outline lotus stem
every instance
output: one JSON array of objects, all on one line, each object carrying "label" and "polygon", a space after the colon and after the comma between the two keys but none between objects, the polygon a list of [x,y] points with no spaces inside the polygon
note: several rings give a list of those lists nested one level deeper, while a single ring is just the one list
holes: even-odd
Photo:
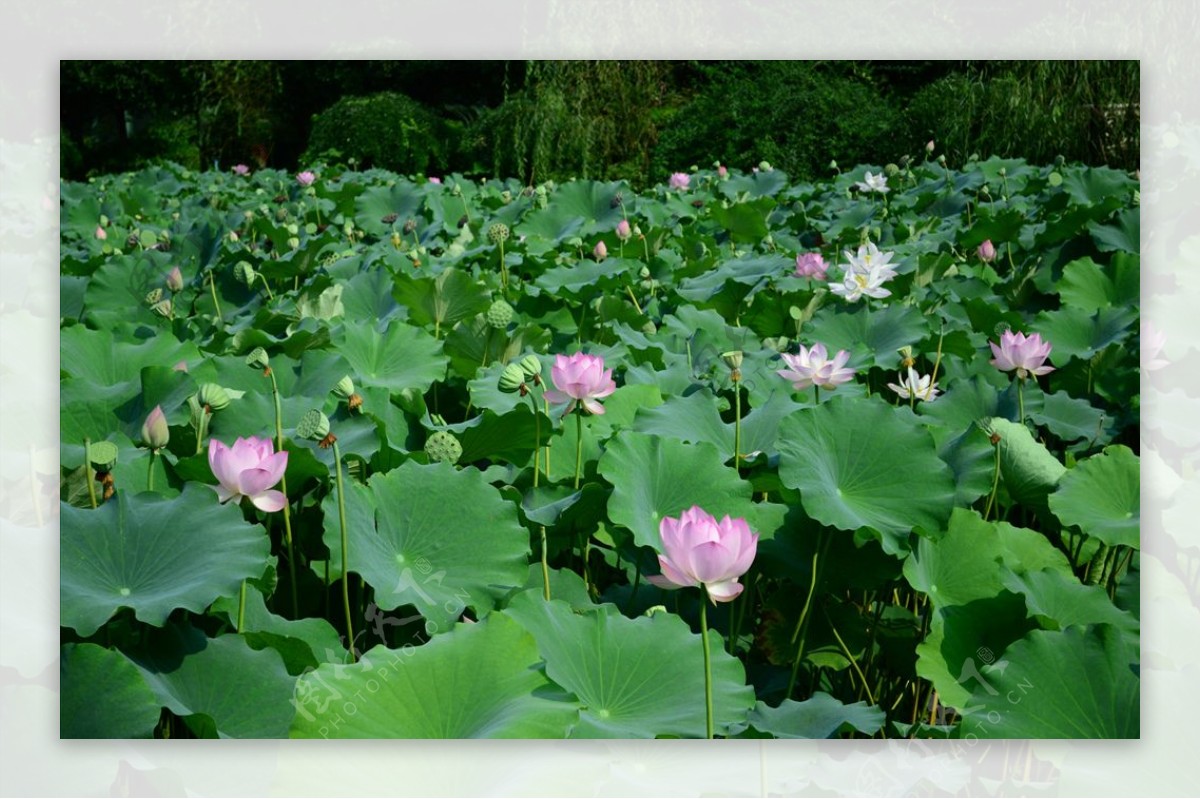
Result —
[{"label": "lotus stem", "polygon": [[707,589],[701,585],[702,600],[700,610],[700,622],[702,639],[705,676],[706,735],[706,739],[714,739],[714,720],[712,690],[711,658],[707,619],[707,606],[709,601]]},{"label": "lotus stem", "polygon": [[84,441],[85,449],[85,474],[89,498],[92,509],[98,508],[94,484],[94,473],[91,466],[90,445],[90,438],[85,437]]},{"label": "lotus stem", "polygon": [[149,452],[149,462],[147,476],[147,491],[154,491],[154,460],[158,450],[151,448]]},{"label": "lotus stem", "polygon": [[348,532],[345,507],[343,474],[342,473],[340,450],[335,439],[332,445],[334,455],[339,519],[341,531],[342,561],[342,594],[350,655],[353,660],[357,661],[352,619],[350,608],[348,580]]},{"label": "lotus stem", "polygon": [[576,413],[576,428],[577,438],[576,457],[574,477],[574,490],[579,490],[580,486],[582,458],[582,437],[583,433],[582,426],[582,406],[580,406]]},{"label": "lotus stem", "polygon": [[[286,474],[281,479],[280,487],[285,499],[283,509],[283,517],[290,583],[290,589],[293,618],[299,618],[298,607],[297,581],[292,528],[290,517],[290,502],[288,498]],[[284,451],[283,440],[281,399],[276,379],[273,371],[268,370],[267,374],[270,378],[275,408],[276,438],[277,451]]]},{"label": "lotus stem", "polygon": [[239,633],[243,633],[246,601],[246,592],[247,580],[242,579],[239,595],[239,605],[237,619],[237,629]]},{"label": "lotus stem", "polygon": [[223,316],[220,307],[219,302],[215,288],[215,283],[213,275],[213,270],[209,269],[208,274],[210,290],[213,300],[216,313],[219,321],[223,326]]}]

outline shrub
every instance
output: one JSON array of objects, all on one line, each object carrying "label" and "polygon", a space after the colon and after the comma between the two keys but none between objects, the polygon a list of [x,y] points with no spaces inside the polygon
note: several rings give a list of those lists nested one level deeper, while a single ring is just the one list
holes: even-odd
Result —
[{"label": "shrub", "polygon": [[1098,62],[1062,61],[1005,63],[974,66],[963,73],[950,74],[916,91],[906,109],[908,146],[915,147],[931,137],[938,142],[938,149],[954,163],[962,163],[969,155],[1023,157],[1033,162],[1049,162],[1060,154],[1069,160],[1135,170],[1139,151],[1139,78],[1137,62],[1121,61]]},{"label": "shrub", "polygon": [[302,160],[310,161],[335,155],[343,159],[356,158],[363,167],[377,167],[404,173],[423,172],[444,169],[447,158],[447,124],[415,100],[396,92],[384,92],[368,96],[344,98],[314,117],[307,150]]},{"label": "shrub", "polygon": [[713,71],[713,79],[663,127],[651,164],[656,175],[665,175],[693,164],[706,166],[717,160],[746,170],[764,160],[801,180],[823,175],[831,158],[846,164],[881,161],[893,152],[887,138],[898,115],[866,76],[847,74],[839,67],[809,62],[744,62]]}]

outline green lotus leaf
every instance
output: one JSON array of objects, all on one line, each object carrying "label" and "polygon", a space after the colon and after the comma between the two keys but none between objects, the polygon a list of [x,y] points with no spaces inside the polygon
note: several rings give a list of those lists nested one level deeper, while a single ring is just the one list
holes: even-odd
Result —
[{"label": "green lotus leaf", "polygon": [[996,738],[1137,738],[1140,734],[1140,680],[1136,669],[1137,652],[1117,629],[1105,625],[1056,631],[1035,630],[1004,650],[1002,659],[981,668],[982,678],[972,683],[973,692],[971,705],[962,709],[964,719],[958,730],[959,737]]},{"label": "green lotus leaf", "polygon": [[62,649],[60,668],[60,739],[95,738],[150,738],[160,717],[160,704],[137,668],[122,653],[90,643],[66,644]]},{"label": "green lotus leaf", "polygon": [[[492,610],[509,589],[524,584],[530,551],[528,531],[519,524],[517,507],[504,499],[475,469],[457,469],[447,463],[424,465],[409,460],[387,473],[372,475],[366,486],[352,483],[347,492],[349,567],[373,587],[375,603],[385,611],[410,603],[431,623],[431,629],[446,630],[469,606],[482,615]],[[324,540],[331,554],[331,573],[340,573],[341,538],[334,492],[323,503],[325,519]]]},{"label": "green lotus leaf", "polygon": [[1133,615],[1116,607],[1101,586],[1081,584],[1073,575],[1047,569],[1023,574],[1005,573],[1001,580],[1008,590],[1023,595],[1031,616],[1053,624],[1048,629],[1063,629],[1076,625],[1105,624],[1136,635],[1140,623]]},{"label": "green lotus leaf", "polygon": [[[316,667],[322,663],[342,663],[347,661],[347,650],[338,633],[328,621],[319,618],[287,619],[272,613],[267,609],[263,593],[248,587],[246,594],[244,625],[240,632],[253,649],[273,648],[283,659],[289,674],[296,675]],[[239,608],[239,597],[222,597],[212,604],[209,613],[223,615],[236,631]]]},{"label": "green lotus leaf", "polygon": [[829,305],[817,311],[801,337],[801,344],[823,343],[831,356],[843,348],[852,354],[851,364],[864,360],[889,371],[896,370],[899,362],[898,348],[913,345],[929,335],[929,322],[920,310],[894,302],[881,310],[866,311],[865,306],[848,313],[842,304]]},{"label": "green lotus leaf", "polygon": [[253,650],[240,635],[225,635],[211,639],[192,634],[181,641],[180,651],[171,652],[172,657],[162,657],[168,651],[159,647],[154,658],[134,659],[143,677],[160,702],[173,713],[188,720],[200,737],[239,738],[285,738],[295,710],[292,704],[296,678],[288,674],[280,654],[273,649]]},{"label": "green lotus leaf", "polygon": [[1127,306],[1102,308],[1094,313],[1076,307],[1066,306],[1057,310],[1040,312],[1031,326],[1046,341],[1053,345],[1048,360],[1057,367],[1065,366],[1072,358],[1089,359],[1113,343],[1121,342],[1130,335],[1129,327],[1137,321],[1137,309]]},{"label": "green lotus leaf", "polygon": [[608,503],[609,518],[632,531],[636,545],[662,550],[659,528],[660,520],[668,516],[678,517],[681,512],[697,504],[718,519],[725,515],[747,517],[752,509],[750,483],[740,479],[734,471],[724,466],[727,455],[708,443],[687,444],[677,440],[623,430],[608,442],[596,470],[615,488]]},{"label": "green lotus leaf", "polygon": [[1140,251],[1140,212],[1138,208],[1127,208],[1117,214],[1113,224],[1109,225],[1105,224],[1093,223],[1088,226],[1097,249],[1103,252],[1120,251],[1137,255]]},{"label": "green lotus leaf", "polygon": [[325,665],[302,677],[296,685],[292,738],[565,738],[579,716],[577,705],[566,700],[539,668],[541,659],[533,637],[505,614],[497,613],[476,624],[460,624],[420,647],[391,650],[378,646],[365,653],[357,664],[346,666]]},{"label": "green lotus leaf", "polygon": [[444,378],[448,360],[442,353],[442,343],[418,328],[393,320],[384,331],[380,332],[372,321],[359,322],[346,322],[334,340],[337,350],[349,363],[353,373],[363,385],[384,387],[394,391],[412,389],[424,393],[434,381]]},{"label": "green lotus leaf", "polygon": [[434,325],[442,331],[449,331],[456,322],[470,318],[487,310],[491,302],[491,293],[482,285],[464,272],[448,267],[434,278],[397,275],[392,293],[396,300],[408,310],[410,321],[420,325]]},{"label": "green lotus leaf", "polygon": [[[644,738],[660,736],[704,737],[706,724],[704,664],[701,639],[677,616],[667,613],[631,619],[600,609],[579,614],[563,600],[544,601],[536,589],[517,596],[504,612],[533,634],[550,678],[579,698],[580,720],[571,737],[589,738]],[[754,704],[754,691],[746,685],[742,663],[725,652],[718,634],[711,630],[714,724],[717,731],[727,731],[743,723]]]},{"label": "green lotus leaf", "polygon": [[1139,458],[1126,446],[1116,445],[1108,447],[1101,453],[1085,459],[1063,475],[1055,492],[1048,496],[1049,508],[1065,525],[1076,526],[1086,534],[1108,545],[1140,546],[1140,487]]},{"label": "green lotus leaf", "polygon": [[917,527],[929,532],[940,530],[949,519],[955,495],[955,480],[949,467],[937,457],[932,440],[924,428],[905,422],[896,409],[879,401],[834,398],[812,409],[799,411],[780,423],[780,478],[786,486],[799,489],[805,512],[818,521],[840,529],[853,530],[869,526],[882,534],[884,547],[893,554],[907,550],[906,538]]},{"label": "green lotus leaf", "polygon": [[394,214],[398,223],[397,227],[402,226],[407,219],[417,216],[423,204],[422,193],[417,185],[405,180],[399,180],[392,186],[376,186],[368,188],[356,197],[354,220],[355,226],[376,237],[389,235],[394,225],[382,220]]},{"label": "green lotus leaf", "polygon": [[263,574],[270,542],[262,527],[246,523],[238,505],[220,505],[210,487],[190,483],[179,497],[167,500],[149,493],[137,494],[123,491],[94,511],[61,505],[60,568],[61,623],[88,637],[123,606],[131,608],[139,620],[161,627],[176,608],[200,612],[218,598],[236,593],[242,580]]},{"label": "green lotus leaf", "polygon": [[999,436],[1001,474],[1008,491],[1017,502],[1035,507],[1044,507],[1046,497],[1054,488],[1067,470],[1044,445],[1036,441],[1026,426],[998,417],[993,417],[984,424],[986,432]]},{"label": "green lotus leaf", "polygon": [[787,698],[778,708],[771,707],[760,701],[749,715],[749,724],[757,731],[782,739],[829,739],[838,733],[855,730],[870,737],[880,730],[885,720],[884,711],[860,701],[847,705],[826,693],[819,692],[801,703]]}]

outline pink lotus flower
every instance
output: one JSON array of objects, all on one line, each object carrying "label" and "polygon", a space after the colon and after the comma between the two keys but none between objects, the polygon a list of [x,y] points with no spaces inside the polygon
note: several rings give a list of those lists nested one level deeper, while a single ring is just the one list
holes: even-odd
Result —
[{"label": "pink lotus flower", "polygon": [[985,240],[977,249],[977,253],[980,260],[986,263],[989,263],[995,259],[997,253],[993,243],[989,240]]},{"label": "pink lotus flower", "polygon": [[1002,334],[999,346],[989,341],[994,357],[989,363],[1004,371],[1016,370],[1018,378],[1023,380],[1030,374],[1041,376],[1055,370],[1054,367],[1043,365],[1052,348],[1051,344],[1042,340],[1039,334],[1035,333],[1027,338],[1025,334],[1006,331]]},{"label": "pink lotus flower", "polygon": [[246,176],[250,174],[250,169],[248,165],[240,163],[232,167],[233,173],[240,176]]},{"label": "pink lotus flower", "polygon": [[855,371],[844,367],[849,358],[849,352],[840,349],[832,361],[828,359],[826,347],[818,342],[808,349],[801,344],[797,355],[783,354],[782,358],[791,369],[777,370],[777,374],[792,382],[794,389],[798,391],[813,387],[824,388],[832,391],[839,385],[853,379]]},{"label": "pink lotus flower", "polygon": [[94,235],[96,239],[103,240],[107,239],[107,234],[102,226],[97,226]]},{"label": "pink lotus flower", "polygon": [[627,241],[632,235],[631,227],[628,220],[622,219],[617,225],[615,231],[618,238],[623,241]]},{"label": "pink lotus flower", "polygon": [[758,535],[752,532],[743,518],[732,519],[727,515],[719,521],[698,506],[694,506],[682,513],[679,519],[664,517],[659,524],[664,553],[658,557],[662,574],[647,578],[656,586],[666,589],[703,586],[713,603],[733,601],[744,589],[737,579],[748,570],[756,554]]},{"label": "pink lotus flower", "polygon": [[720,178],[725,178],[728,174],[727,168],[723,165],[719,165],[717,169],[717,173]]},{"label": "pink lotus flower", "polygon": [[178,292],[182,290],[183,286],[183,277],[179,267],[175,265],[168,274],[166,280],[167,287],[173,292]]},{"label": "pink lotus flower", "polygon": [[156,406],[150,413],[144,423],[141,430],[142,441],[151,448],[156,450],[161,449],[169,443],[169,427],[165,415],[160,406]]},{"label": "pink lotus flower", "polygon": [[212,486],[222,504],[230,500],[240,500],[243,496],[248,497],[255,506],[264,511],[273,512],[281,510],[287,501],[283,492],[269,489],[281,480],[286,470],[288,458],[287,451],[275,453],[270,438],[237,438],[232,448],[215,439],[211,439],[208,456],[210,467],[219,482],[219,486]]},{"label": "pink lotus flower", "polygon": [[669,187],[672,189],[687,189],[690,183],[690,178],[688,174],[680,172],[676,172],[671,175],[669,179]]},{"label": "pink lotus flower", "polygon": [[605,369],[603,358],[582,353],[577,353],[570,356],[557,355],[551,374],[555,389],[547,390],[544,395],[549,402],[555,403],[570,402],[564,413],[570,413],[578,403],[592,413],[602,415],[606,411],[597,400],[613,393],[616,388],[611,369]]},{"label": "pink lotus flower", "polygon": [[299,184],[306,187],[310,186],[316,181],[316,175],[312,172],[307,170],[297,174],[296,179]]},{"label": "pink lotus flower", "polygon": [[603,261],[607,256],[607,248],[604,241],[600,240],[595,246],[593,250],[593,256],[598,261]]},{"label": "pink lotus flower", "polygon": [[821,280],[826,279],[828,266],[824,261],[822,256],[818,253],[804,253],[796,256],[796,266],[795,275],[798,277],[809,277]]},{"label": "pink lotus flower", "polygon": [[437,177],[429,177],[428,180],[429,183],[439,185],[442,183],[441,179]]}]

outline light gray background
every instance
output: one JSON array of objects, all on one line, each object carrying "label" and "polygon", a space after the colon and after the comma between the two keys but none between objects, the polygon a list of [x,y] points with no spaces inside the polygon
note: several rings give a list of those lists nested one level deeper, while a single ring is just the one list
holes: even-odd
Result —
[{"label": "light gray background", "polygon": [[[5,7],[0,25],[0,538],[0,791],[7,795],[710,795],[883,794],[1200,795],[1200,764],[1195,744],[1200,676],[1200,600],[1193,571],[1200,565],[1200,504],[1195,467],[1200,449],[1195,334],[1200,307],[1200,236],[1196,233],[1200,143],[1197,108],[1197,7],[1189,2],[934,2],[665,0],[396,3],[192,0],[156,3],[56,1]],[[1143,315],[1166,336],[1167,368],[1150,374],[1143,384],[1143,741],[1085,743],[723,742],[58,742],[57,406],[57,158],[58,58],[99,58],[531,58],[548,56],[626,58],[1141,58],[1143,81]]]}]

